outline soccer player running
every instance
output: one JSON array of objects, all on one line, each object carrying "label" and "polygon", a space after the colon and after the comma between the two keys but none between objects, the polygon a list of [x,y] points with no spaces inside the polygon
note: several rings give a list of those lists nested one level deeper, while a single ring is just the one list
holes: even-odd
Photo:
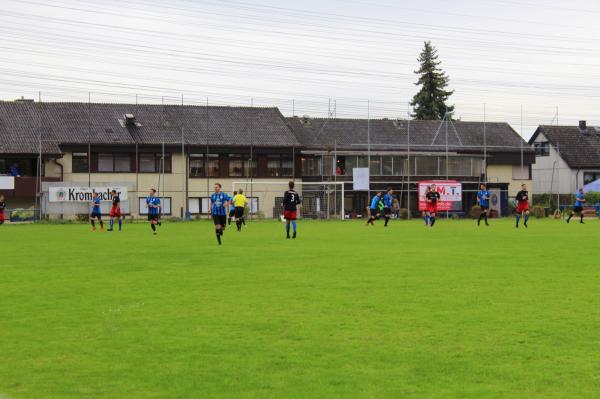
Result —
[{"label": "soccer player running", "polygon": [[392,213],[393,200],[394,200],[392,188],[388,188],[388,189],[382,200],[384,208],[384,218],[385,220],[384,227],[387,227]]},{"label": "soccer player running", "polygon": [[370,206],[370,216],[366,223],[367,227],[369,224],[373,226],[374,226],[374,221],[378,219],[380,216],[380,203],[382,200],[382,192],[377,192],[373,198],[372,198]]},{"label": "soccer player running", "polygon": [[[232,200],[230,203],[228,219],[227,223],[230,225],[232,220],[235,216],[235,206]],[[237,191],[234,191],[233,194],[232,198],[233,198],[238,194]]]},{"label": "soccer player running", "polygon": [[526,228],[528,227],[527,223],[529,218],[529,197],[526,185],[522,183],[521,190],[517,193],[516,197],[517,203],[516,214],[516,228],[520,227],[519,226],[520,219],[523,218],[524,221],[523,224]]},{"label": "soccer player running", "polygon": [[4,224],[5,218],[5,214],[4,214],[6,206],[5,199],[4,195],[0,195],[0,225]]},{"label": "soccer player running", "polygon": [[95,220],[93,219],[97,219],[100,225],[101,230],[105,229],[104,228],[103,222],[101,218],[102,218],[100,205],[101,201],[100,198],[99,193],[95,192],[93,194],[93,199],[91,203],[92,208],[90,220],[92,227],[92,231],[96,231]]},{"label": "soccer player running", "polygon": [[295,185],[293,181],[290,181],[288,184],[289,189],[285,192],[282,204],[281,204],[284,210],[284,218],[286,222],[286,238],[290,240],[290,224],[293,229],[293,234],[292,238],[295,239],[297,235],[297,226],[296,222],[297,216],[297,208],[301,203],[301,199],[298,193],[294,189]]},{"label": "soccer player running", "polygon": [[224,230],[226,227],[228,210],[232,199],[225,193],[221,191],[222,187],[221,183],[215,183],[214,188],[214,192],[211,197],[211,208],[210,213],[212,217],[215,228],[215,234],[219,245],[222,245],[222,237]]},{"label": "soccer player running", "polygon": [[583,222],[584,217],[583,208],[586,202],[584,191],[583,189],[579,189],[579,190],[576,194],[576,201],[572,211],[571,211],[569,216],[566,221],[570,223],[571,218],[577,213],[580,217],[580,223],[584,225],[584,220]]},{"label": "soccer player running", "polygon": [[122,229],[122,224],[120,204],[120,198],[117,193],[115,189],[111,191],[112,199],[112,206],[109,215],[110,219],[109,224],[109,228],[107,231],[114,231],[114,219],[116,218],[118,222],[119,230],[120,232]]},{"label": "soccer player running", "polygon": [[484,219],[486,226],[489,226],[488,217],[491,194],[487,189],[485,184],[481,184],[480,189],[477,193],[477,200],[479,205],[481,209],[481,212],[478,219],[477,225],[480,226],[481,220]]},{"label": "soccer player running", "polygon": [[146,206],[148,213],[147,217],[154,235],[157,235],[157,230],[156,226],[159,224],[159,220],[161,207],[161,200],[156,195],[157,189],[151,188],[147,197],[146,198]]},{"label": "soccer player running", "polygon": [[426,226],[433,227],[436,221],[438,200],[439,201],[441,197],[439,193],[436,188],[436,184],[432,184],[429,191],[425,194],[426,204]]},{"label": "soccer player running", "polygon": [[245,225],[244,214],[245,208],[248,202],[244,194],[242,188],[236,194],[234,191],[234,196],[232,202],[234,206],[234,216],[236,224],[237,230],[238,232],[241,231],[242,225]]}]

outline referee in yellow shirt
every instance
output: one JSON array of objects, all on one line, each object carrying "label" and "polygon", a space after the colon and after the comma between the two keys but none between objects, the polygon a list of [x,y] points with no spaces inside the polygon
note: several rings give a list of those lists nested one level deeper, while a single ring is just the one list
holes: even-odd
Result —
[{"label": "referee in yellow shirt", "polygon": [[237,194],[233,197],[234,211],[234,215],[236,222],[237,230],[241,232],[242,225],[245,225],[244,214],[245,208],[248,202],[246,197],[243,193],[243,189],[239,189]]}]

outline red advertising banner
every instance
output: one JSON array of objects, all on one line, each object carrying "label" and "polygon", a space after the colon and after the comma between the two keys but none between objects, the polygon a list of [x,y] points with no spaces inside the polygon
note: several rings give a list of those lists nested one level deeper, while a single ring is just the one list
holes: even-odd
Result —
[{"label": "red advertising banner", "polygon": [[457,209],[460,209],[460,204],[462,204],[462,185],[459,181],[436,180],[430,180],[428,181],[419,181],[418,188],[419,210],[422,211],[426,209],[426,204],[425,195],[427,191],[427,188],[434,184],[436,185],[436,190],[440,195],[440,200],[438,203],[438,211],[449,211]]}]

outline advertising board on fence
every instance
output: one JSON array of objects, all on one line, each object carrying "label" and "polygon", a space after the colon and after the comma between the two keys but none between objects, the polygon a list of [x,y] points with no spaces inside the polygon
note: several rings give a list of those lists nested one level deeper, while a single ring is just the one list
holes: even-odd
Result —
[{"label": "advertising board on fence", "polygon": [[453,181],[439,180],[441,181],[432,180],[430,181],[420,181],[418,186],[419,194],[419,210],[421,211],[425,210],[426,206],[425,195],[428,187],[435,183],[436,187],[436,191],[440,194],[440,200],[438,203],[438,211],[443,211],[462,210],[462,184],[457,181]]},{"label": "advertising board on fence", "polygon": [[353,168],[353,189],[356,191],[369,191],[370,181],[369,168]]},{"label": "advertising board on fence", "polygon": [[112,201],[112,196],[111,191],[116,190],[117,194],[120,198],[123,201],[127,200],[127,187],[49,187],[48,198],[49,202],[91,202],[93,198],[93,193],[98,192],[101,201]]}]

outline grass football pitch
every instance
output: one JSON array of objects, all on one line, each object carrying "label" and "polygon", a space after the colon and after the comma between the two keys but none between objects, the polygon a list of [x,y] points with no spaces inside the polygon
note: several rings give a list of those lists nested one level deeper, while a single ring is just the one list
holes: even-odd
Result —
[{"label": "grass football pitch", "polygon": [[515,229],[512,219],[491,220],[491,227],[477,228],[474,221],[439,220],[434,229],[426,229],[421,221],[392,221],[389,226],[364,227],[363,222],[331,222],[299,221],[299,239],[286,241],[282,222],[251,222],[242,233],[226,230],[223,246],[218,248],[210,222],[166,223],[155,238],[146,224],[124,224],[124,232],[90,232],[88,225],[40,225],[0,226],[0,399],[37,398],[597,398],[600,394],[600,222],[592,219],[585,224],[531,218],[528,229]]}]

